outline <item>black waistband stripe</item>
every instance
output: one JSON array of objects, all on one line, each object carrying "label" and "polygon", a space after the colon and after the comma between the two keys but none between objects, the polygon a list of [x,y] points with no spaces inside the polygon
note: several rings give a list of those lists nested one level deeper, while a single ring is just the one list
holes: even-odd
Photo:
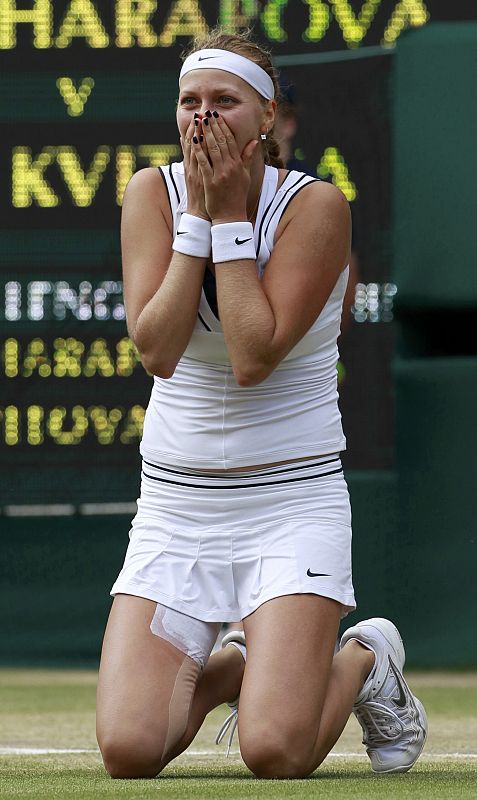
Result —
[{"label": "black waistband stripe", "polygon": [[266,468],[225,475],[181,470],[156,465],[144,460],[142,473],[145,478],[162,483],[190,488],[207,489],[242,489],[273,486],[305,481],[311,481],[343,472],[340,457],[318,461],[314,460],[308,464],[302,463],[280,468]]},{"label": "black waistband stripe", "polygon": [[[341,462],[338,455],[330,459],[316,461],[313,459],[308,463],[302,462],[298,465],[277,465],[277,467],[269,468],[253,469],[232,474],[224,474],[201,472],[197,470],[190,470],[186,471],[158,465],[143,459],[143,464],[163,472],[179,476],[209,479],[232,480],[237,478],[244,479],[260,476],[267,477],[278,474],[285,474],[300,470],[315,469],[325,465],[332,464],[341,467]],[[278,466],[283,466],[283,469],[279,469]]]}]

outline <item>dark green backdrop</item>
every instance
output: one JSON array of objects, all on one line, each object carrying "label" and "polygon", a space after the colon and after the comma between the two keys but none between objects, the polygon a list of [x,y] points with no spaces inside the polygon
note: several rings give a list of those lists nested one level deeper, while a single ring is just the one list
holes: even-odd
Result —
[{"label": "dark green backdrop", "polygon": [[[391,278],[390,265],[394,262],[393,278],[398,285],[399,344],[394,369],[396,404],[396,440],[381,420],[389,415],[391,389],[378,326],[364,326],[354,335],[372,345],[357,359],[361,372],[352,379],[359,388],[346,402],[367,424],[354,437],[362,466],[386,466],[380,470],[347,470],[353,506],[355,579],[359,609],[348,622],[367,615],[391,615],[405,635],[409,663],[415,666],[477,666],[474,577],[476,562],[475,512],[477,361],[474,321],[477,308],[475,211],[477,118],[474,89],[477,84],[477,24],[433,24],[402,35],[394,57],[389,93],[378,90],[365,107],[380,119],[383,98],[392,99],[393,224],[386,229],[386,205],[381,208],[377,233],[365,237],[364,250],[369,254],[368,270],[378,263],[382,280]],[[0,663],[96,664],[109,602],[107,591],[118,570],[126,546],[129,516],[9,517],[1,516],[2,547],[0,565]],[[3,446],[3,503],[38,502],[46,492],[62,502],[136,497],[138,477],[133,457],[112,448],[111,456],[97,447],[97,459],[88,452],[75,463],[59,453],[35,460],[26,446],[17,458]],[[61,239],[63,210],[50,225],[40,228],[47,210],[30,209],[38,228],[16,219],[1,233],[11,260],[4,261],[6,278],[30,274],[33,265],[52,268],[54,277],[79,271],[91,263],[90,250],[101,240],[101,258],[93,259],[98,278],[118,276],[116,229],[96,229],[94,241],[86,234],[101,221],[90,207],[75,231],[69,229]],[[367,143],[366,152],[382,152],[368,192],[375,197],[389,198],[386,154],[388,149],[387,124],[368,128],[377,135]],[[62,402],[67,383],[56,382],[54,391],[36,377],[17,402]],[[71,385],[72,396],[97,403],[95,384],[81,379],[81,396]],[[111,389],[100,388],[104,402],[113,402],[122,379],[111,379]],[[42,147],[51,134],[39,124],[29,144]],[[13,384],[3,379],[2,401],[15,402]],[[40,331],[52,340],[62,326],[46,321]],[[126,126],[127,141],[144,141],[141,134]],[[92,324],[107,335],[118,322]],[[362,213],[362,230],[372,230],[371,218]],[[20,334],[27,338],[36,323],[26,322]],[[75,242],[75,265],[64,242]],[[109,226],[117,223],[118,211],[110,209]],[[87,128],[92,143],[97,144],[94,126]],[[2,322],[2,331],[7,337],[12,326]],[[8,149],[13,142],[3,138],[1,146]],[[376,397],[387,398],[386,404],[376,404]],[[138,379],[143,392],[146,379]]]}]

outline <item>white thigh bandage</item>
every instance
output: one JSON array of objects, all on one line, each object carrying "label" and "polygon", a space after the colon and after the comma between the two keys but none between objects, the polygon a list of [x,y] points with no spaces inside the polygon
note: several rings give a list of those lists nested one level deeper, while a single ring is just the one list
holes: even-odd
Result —
[{"label": "white thigh bandage", "polygon": [[204,669],[216,640],[222,623],[206,622],[194,618],[158,603],[150,627],[152,633],[169,642],[175,647],[195,661],[201,669]]}]

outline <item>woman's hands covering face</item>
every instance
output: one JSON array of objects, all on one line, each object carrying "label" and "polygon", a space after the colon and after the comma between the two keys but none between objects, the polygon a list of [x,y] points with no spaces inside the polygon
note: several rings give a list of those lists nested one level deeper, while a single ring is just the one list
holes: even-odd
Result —
[{"label": "woman's hands covering face", "polygon": [[211,220],[206,207],[203,178],[198,166],[198,162],[193,145],[193,137],[199,138],[200,121],[197,115],[191,122],[186,131],[184,139],[180,139],[184,158],[184,170],[187,193],[187,213],[209,220]]},{"label": "woman's hands covering face", "polygon": [[[248,142],[240,154],[235,137],[225,121],[217,112],[208,112],[196,126],[192,120],[193,134],[188,155],[189,161],[188,168],[191,186],[196,196],[199,196],[199,186],[202,190],[207,218],[216,221],[230,221],[247,219],[247,197],[250,184],[250,171],[252,156],[259,141],[253,139]],[[191,125],[187,132],[187,137],[191,129]]]}]

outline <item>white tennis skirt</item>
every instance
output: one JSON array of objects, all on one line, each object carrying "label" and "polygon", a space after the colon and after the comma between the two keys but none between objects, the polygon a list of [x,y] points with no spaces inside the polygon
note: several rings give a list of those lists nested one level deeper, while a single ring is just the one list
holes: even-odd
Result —
[{"label": "white tennis skirt", "polygon": [[270,599],[289,594],[312,593],[333,599],[343,605],[343,616],[355,608],[351,569],[351,517],[349,497],[339,454],[291,464],[225,474],[214,474],[172,466],[159,466],[144,460],[138,511],[133,521],[124,565],[111,591],[112,595],[122,593],[145,597],[203,621],[224,622],[241,620]]}]

